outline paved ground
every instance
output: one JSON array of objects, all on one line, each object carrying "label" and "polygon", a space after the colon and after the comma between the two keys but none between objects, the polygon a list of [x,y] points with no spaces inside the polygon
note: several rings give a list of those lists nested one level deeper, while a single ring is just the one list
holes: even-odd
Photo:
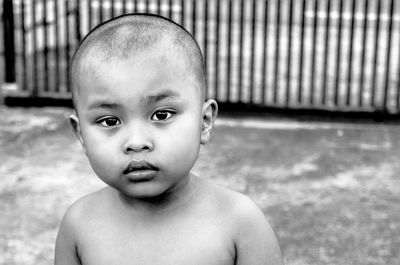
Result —
[{"label": "paved ground", "polygon": [[[199,175],[249,195],[258,203],[270,220],[277,234],[287,265],[316,264],[353,264],[400,264],[400,179],[398,173],[400,169],[400,127],[396,125],[341,123],[301,122],[291,120],[239,119],[232,117],[223,117],[218,122],[211,144],[203,148],[195,170]],[[66,119],[69,109],[56,108],[28,109],[2,107],[0,111],[2,119],[0,133],[0,264],[5,265],[45,265],[52,264],[55,237],[60,220],[68,205],[81,196],[103,185],[91,171],[77,141],[69,129]]]}]

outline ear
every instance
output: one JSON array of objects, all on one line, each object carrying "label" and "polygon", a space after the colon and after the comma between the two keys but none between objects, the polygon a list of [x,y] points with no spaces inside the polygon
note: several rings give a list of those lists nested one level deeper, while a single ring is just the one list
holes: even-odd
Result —
[{"label": "ear", "polygon": [[76,114],[71,114],[69,117],[69,122],[74,133],[77,137],[80,142],[85,153],[86,153],[86,148],[82,137],[81,130],[80,126],[79,119]]},{"label": "ear", "polygon": [[208,143],[210,141],[211,133],[215,121],[218,113],[218,105],[216,101],[212,99],[208,99],[204,104],[203,102],[202,113],[202,122],[201,135],[201,139],[200,143],[204,145]]}]

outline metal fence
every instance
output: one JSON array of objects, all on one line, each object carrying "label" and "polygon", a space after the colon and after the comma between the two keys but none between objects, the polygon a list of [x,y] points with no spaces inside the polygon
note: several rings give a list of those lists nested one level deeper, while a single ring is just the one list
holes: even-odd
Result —
[{"label": "metal fence", "polygon": [[[262,106],[295,109],[326,109],[336,111],[350,111],[400,113],[400,0],[394,0],[156,0],[73,0],[3,0],[5,34],[12,18],[15,43],[15,70],[18,87],[17,96],[66,98],[70,97],[70,88],[67,76],[68,64],[74,49],[84,35],[100,22],[124,13],[139,12],[155,13],[169,18],[182,25],[192,33],[201,46],[205,60],[208,77],[207,96],[216,98],[220,102],[253,104]],[[12,60],[8,58],[6,79],[12,80]],[[9,35],[5,40],[5,54],[12,54]],[[12,17],[7,6],[7,2],[12,2]]]}]

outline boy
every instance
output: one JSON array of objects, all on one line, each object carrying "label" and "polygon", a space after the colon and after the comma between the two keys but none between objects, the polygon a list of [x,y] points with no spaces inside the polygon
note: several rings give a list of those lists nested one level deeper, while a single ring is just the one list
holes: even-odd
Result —
[{"label": "boy", "polygon": [[94,171],[109,186],[80,199],[68,210],[61,224],[56,244],[55,264],[115,265],[194,265],[249,265],[282,264],[281,254],[274,235],[262,212],[245,196],[202,180],[190,172],[198,156],[200,145],[208,143],[217,112],[217,104],[213,99],[205,100],[206,79],[200,49],[189,33],[175,23],[157,16],[132,14],[119,17],[102,24],[89,33],[75,52],[71,65],[71,78],[73,89],[73,101],[77,113],[69,118],[74,131],[80,141]]}]

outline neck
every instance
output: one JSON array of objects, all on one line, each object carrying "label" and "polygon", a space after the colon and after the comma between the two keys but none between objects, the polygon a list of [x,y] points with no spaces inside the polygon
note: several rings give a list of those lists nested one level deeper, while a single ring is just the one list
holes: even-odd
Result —
[{"label": "neck", "polygon": [[162,194],[156,197],[146,198],[133,198],[119,192],[117,197],[120,202],[122,207],[126,210],[136,215],[157,215],[165,213],[171,214],[171,211],[180,210],[196,197],[197,189],[195,183],[199,181],[197,177],[191,173],[189,173],[189,176],[184,180]]}]

